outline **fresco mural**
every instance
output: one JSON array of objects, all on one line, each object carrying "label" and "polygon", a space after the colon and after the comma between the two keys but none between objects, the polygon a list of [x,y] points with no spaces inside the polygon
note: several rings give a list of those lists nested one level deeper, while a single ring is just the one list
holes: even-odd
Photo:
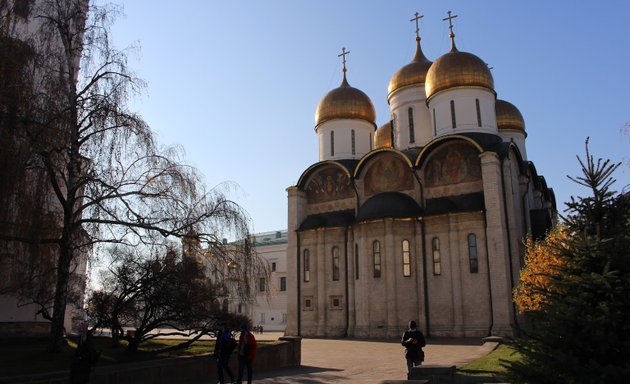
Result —
[{"label": "fresco mural", "polygon": [[425,179],[427,187],[433,187],[459,183],[477,181],[481,179],[481,170],[479,156],[479,152],[473,147],[464,143],[451,143],[443,146],[435,151],[429,159],[425,167]]},{"label": "fresco mural", "polygon": [[319,203],[341,199],[353,197],[353,192],[350,179],[346,173],[340,169],[335,167],[329,167],[321,170],[312,176],[305,189],[307,196],[308,203]]},{"label": "fresco mural", "polygon": [[370,166],[365,175],[365,182],[364,186],[366,196],[369,196],[384,192],[395,191],[409,190],[413,189],[413,176],[408,165],[403,159],[391,154],[380,154],[373,162]]}]

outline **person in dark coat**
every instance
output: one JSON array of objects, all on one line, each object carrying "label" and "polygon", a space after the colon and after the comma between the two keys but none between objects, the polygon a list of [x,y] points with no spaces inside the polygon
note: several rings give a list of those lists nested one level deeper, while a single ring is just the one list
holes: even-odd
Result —
[{"label": "person in dark coat", "polygon": [[409,323],[409,329],[402,335],[401,343],[405,348],[405,358],[406,358],[408,374],[411,372],[412,367],[421,365],[421,364],[424,359],[424,353],[422,349],[426,344],[424,336],[417,328],[416,322],[412,320]]},{"label": "person in dark coat", "polygon": [[93,344],[92,335],[84,333],[78,341],[78,345],[72,360],[69,383],[74,384],[85,384],[90,382],[90,375],[93,367],[99,358],[100,357],[100,353],[94,349]]},{"label": "person in dark coat", "polygon": [[239,353],[239,370],[237,383],[242,383],[243,376],[245,367],[247,370],[248,383],[252,384],[253,368],[253,361],[256,356],[256,340],[253,334],[249,331],[247,323],[241,326],[241,333],[240,333],[238,349]]},{"label": "person in dark coat", "polygon": [[213,356],[217,359],[217,372],[220,384],[224,384],[224,371],[229,375],[230,379],[229,383],[233,383],[235,379],[235,375],[231,370],[229,366],[229,359],[232,352],[236,346],[236,342],[231,332],[227,327],[225,323],[223,323],[217,335]]}]

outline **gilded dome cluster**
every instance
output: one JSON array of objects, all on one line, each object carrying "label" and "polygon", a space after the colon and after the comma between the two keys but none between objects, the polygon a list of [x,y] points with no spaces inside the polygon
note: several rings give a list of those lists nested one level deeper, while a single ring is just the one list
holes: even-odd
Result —
[{"label": "gilded dome cluster", "polygon": [[425,89],[427,99],[439,92],[448,89],[459,87],[481,87],[486,88],[494,92],[494,83],[492,75],[486,63],[478,57],[470,53],[458,51],[454,46],[451,51],[437,59],[429,69],[426,78]]},{"label": "gilded dome cluster", "polygon": [[496,114],[497,128],[500,130],[513,130],[518,131],[525,132],[525,123],[522,115],[516,106],[510,103],[501,99],[497,99],[495,104]]},{"label": "gilded dome cluster", "polygon": [[362,119],[375,125],[376,116],[374,107],[370,99],[365,93],[358,89],[350,86],[344,73],[343,81],[340,86],[330,91],[322,98],[317,107],[315,117],[316,127],[327,121],[335,119]]},{"label": "gilded dome cluster", "polygon": [[401,68],[394,74],[389,83],[388,90],[388,97],[392,95],[392,93],[399,89],[407,86],[424,84],[429,67],[432,65],[432,62],[426,58],[422,51],[419,36],[416,39],[416,52],[411,62]]},{"label": "gilded dome cluster", "polygon": [[[399,90],[410,87],[424,88],[427,101],[440,92],[463,87],[483,88],[491,92],[496,96],[493,76],[487,64],[479,57],[471,53],[459,51],[456,47],[451,23],[451,38],[452,46],[449,52],[439,57],[433,62],[426,57],[422,51],[417,21],[420,16],[416,16],[416,36],[416,49],[413,60],[399,69],[391,78],[388,85],[388,100]],[[350,86],[346,80],[345,53],[344,47],[344,71],[343,80],[340,86],[330,91],[318,104],[315,116],[316,127],[325,122],[335,119],[359,119],[369,122],[375,126],[376,117],[374,107],[369,97],[360,90]],[[498,129],[525,131],[524,121],[522,116],[515,106],[502,100],[496,100],[496,107]],[[392,147],[392,125],[388,122],[376,130],[374,141],[376,148]],[[455,17],[449,12],[449,20]]]},{"label": "gilded dome cluster", "polygon": [[393,138],[392,125],[392,121],[389,121],[377,129],[375,133],[374,140],[374,148],[376,149],[389,148],[393,148]]}]

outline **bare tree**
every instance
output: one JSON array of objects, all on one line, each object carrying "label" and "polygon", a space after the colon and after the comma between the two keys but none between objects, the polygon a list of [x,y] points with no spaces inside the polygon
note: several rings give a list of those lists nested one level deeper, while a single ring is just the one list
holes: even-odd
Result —
[{"label": "bare tree", "polygon": [[[121,338],[128,340],[128,352],[135,352],[142,342],[164,336],[179,336],[187,338],[177,346],[168,348],[185,348],[204,335],[212,335],[218,327],[219,321],[232,322],[235,330],[239,323],[248,320],[243,316],[230,313],[221,304],[221,299],[226,298],[225,285],[230,283],[223,280],[212,279],[209,269],[215,260],[204,263],[199,262],[204,256],[197,254],[183,256],[170,248],[164,254],[164,247],[143,248],[116,247],[113,251],[115,260],[102,277],[102,289],[92,293],[89,300],[88,313],[92,321],[92,329],[99,327],[111,327],[114,345]],[[124,333],[126,327],[133,327],[133,332]]]},{"label": "bare tree", "polygon": [[50,302],[39,302],[41,314],[51,321],[50,351],[58,350],[64,339],[63,325],[66,307],[72,288],[71,279],[73,268],[105,242],[134,246],[159,243],[166,237],[184,237],[193,232],[203,248],[212,251],[220,261],[227,265],[236,256],[252,261],[252,249],[246,244],[238,244],[236,253],[225,251],[222,242],[223,237],[247,238],[249,234],[249,221],[244,211],[227,197],[223,188],[206,189],[195,169],[182,164],[177,152],[171,148],[161,149],[154,140],[153,133],[140,116],[128,109],[128,102],[130,97],[144,89],[144,84],[128,69],[125,52],[114,49],[109,40],[109,27],[117,9],[90,5],[85,0],[39,0],[29,16],[38,22],[38,30],[26,41],[32,52],[27,64],[31,68],[33,85],[29,94],[28,111],[19,116],[25,128],[19,135],[28,150],[21,166],[43,183],[44,198],[50,206],[48,214],[51,218],[48,227],[36,236],[28,236],[21,225],[6,223],[0,236],[6,242],[19,242],[51,247],[54,251],[54,288]]}]

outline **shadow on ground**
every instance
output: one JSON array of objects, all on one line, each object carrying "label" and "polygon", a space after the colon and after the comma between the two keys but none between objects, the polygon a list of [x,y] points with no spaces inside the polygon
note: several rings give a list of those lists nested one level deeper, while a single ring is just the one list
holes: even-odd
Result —
[{"label": "shadow on ground", "polygon": [[505,378],[499,376],[495,376],[490,374],[486,375],[477,375],[473,376],[457,374],[454,377],[454,383],[459,384],[467,384],[490,383],[505,383]]},{"label": "shadow on ground", "polygon": [[[346,377],[334,374],[344,370],[340,369],[309,366],[300,366],[302,367],[275,371],[267,373],[263,372],[256,375],[256,381],[273,378],[273,383],[297,383],[314,384],[331,383],[346,380]],[[317,374],[317,378],[309,377],[305,377],[312,374]]]}]

